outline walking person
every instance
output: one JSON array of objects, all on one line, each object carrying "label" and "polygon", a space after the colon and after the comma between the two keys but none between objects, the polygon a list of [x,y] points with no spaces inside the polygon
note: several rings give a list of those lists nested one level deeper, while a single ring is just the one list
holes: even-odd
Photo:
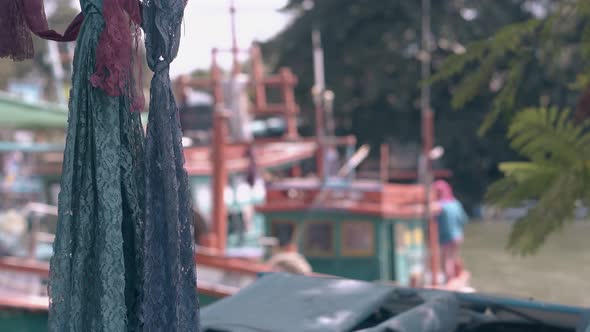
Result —
[{"label": "walking person", "polygon": [[460,257],[459,250],[464,238],[464,225],[468,222],[468,218],[461,203],[455,197],[451,187],[445,180],[439,180],[434,183],[434,190],[441,209],[438,219],[439,233],[439,241],[441,249],[443,267],[447,280],[458,276],[462,268],[462,263]]}]

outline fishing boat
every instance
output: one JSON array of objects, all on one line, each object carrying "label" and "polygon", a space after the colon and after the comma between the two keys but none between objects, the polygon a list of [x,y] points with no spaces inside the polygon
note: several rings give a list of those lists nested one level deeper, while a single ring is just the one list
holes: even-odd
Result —
[{"label": "fishing boat", "polygon": [[[199,79],[183,76],[176,81],[175,88],[185,140],[185,164],[194,198],[197,281],[200,304],[204,306],[234,294],[255,282],[260,274],[272,272],[277,268],[265,262],[282,233],[290,234],[289,241],[297,245],[317,273],[341,276],[370,281],[376,280],[402,285],[460,289],[468,283],[469,275],[466,271],[453,280],[441,280],[428,276],[429,271],[438,269],[425,263],[429,249],[424,240],[427,227],[425,216],[437,214],[437,204],[424,204],[433,198],[420,184],[391,184],[387,148],[381,148],[381,170],[377,179],[359,178],[354,172],[369,154],[367,146],[358,147],[354,136],[336,137],[331,130],[324,130],[323,119],[330,125],[330,96],[321,89],[314,94],[320,130],[312,137],[302,137],[298,131],[298,108],[294,92],[298,77],[286,67],[271,75],[264,72],[260,48],[255,44],[243,51],[235,43],[229,50],[217,49],[212,50],[211,78]],[[0,291],[0,314],[11,324],[24,324],[22,328],[41,332],[45,329],[27,325],[28,318],[32,322],[42,321],[47,314],[48,298],[44,286],[47,282],[49,265],[31,250],[25,257],[0,257],[0,271],[7,279],[26,278],[33,280],[28,286],[12,292]],[[61,165],[57,162],[39,164],[39,173],[49,178],[59,177]],[[223,74],[217,62],[217,55],[228,51],[233,57],[233,67],[227,75]],[[250,54],[251,70],[247,76],[241,70],[238,53]],[[191,102],[191,90],[207,90],[210,101]],[[271,102],[266,90],[277,90],[280,98]]]},{"label": "fishing boat", "polygon": [[[232,47],[225,49],[213,48],[210,78],[182,76],[177,79],[175,88],[183,130],[196,147],[188,147],[187,151],[200,148],[204,156],[211,152],[211,160],[202,167],[210,167],[211,195],[196,195],[195,200],[212,198],[203,205],[211,204],[209,209],[200,210],[206,217],[208,231],[199,236],[196,257],[199,282],[209,282],[215,274],[220,281],[228,272],[222,267],[251,265],[253,259],[260,263],[270,256],[267,244],[276,243],[281,234],[290,234],[288,241],[299,247],[316,272],[367,280],[386,280],[404,285],[465,288],[470,274],[466,271],[449,280],[428,277],[429,270],[437,271],[426,264],[427,250],[424,219],[439,212],[436,204],[425,205],[425,201],[434,201],[432,193],[426,193],[423,184],[392,184],[387,146],[381,146],[380,172],[377,179],[359,178],[354,172],[367,158],[370,148],[364,145],[358,146],[355,136],[335,136],[332,106],[333,96],[323,88],[322,61],[316,61],[316,87],[313,95],[316,106],[316,135],[302,138],[298,130],[299,106],[295,103],[294,90],[298,79],[289,68],[280,68],[276,74],[265,73],[260,47],[255,43],[246,49],[239,49],[234,33]],[[258,226],[247,251],[236,248],[231,215],[235,210],[225,188],[235,182],[235,155],[242,159],[242,180],[254,169],[264,183],[264,196],[256,201],[254,215]],[[281,164],[279,169],[268,166],[261,151],[270,146],[281,147],[269,155],[287,161],[280,155],[289,150],[308,152]],[[266,135],[256,131],[256,124],[272,121],[282,124],[282,129]],[[220,68],[218,58],[223,52],[232,55],[232,67],[225,75]],[[250,54],[250,72],[246,74],[238,61],[238,54]],[[234,270],[234,278],[245,284],[254,280]],[[273,267],[261,263],[255,267],[260,274]],[[270,101],[270,90],[277,90],[280,98]],[[313,58],[322,60],[321,51],[315,48]],[[187,170],[191,172],[191,160],[187,157]],[[250,236],[247,231],[241,234],[242,239]],[[232,21],[236,11],[231,8]],[[319,44],[314,33],[314,44]]]},{"label": "fishing boat", "polygon": [[[47,286],[49,275],[49,264],[57,214],[56,202],[60,176],[63,145],[55,144],[0,142],[0,152],[4,154],[17,152],[22,153],[32,166],[27,177],[15,179],[23,189],[24,179],[34,180],[35,186],[26,186],[25,191],[3,193],[3,203],[7,203],[7,196],[11,197],[17,207],[14,212],[20,221],[14,224],[26,225],[19,234],[3,234],[22,239],[21,244],[0,256],[0,324],[2,330],[19,331],[45,331],[48,306]],[[221,255],[207,246],[207,229],[203,235],[196,253],[199,275],[198,290],[201,304],[205,305],[223,297],[231,295],[240,288],[254,281],[258,273],[271,271],[270,267],[255,261],[262,255],[257,239],[262,235],[263,222],[254,215],[252,227],[244,232],[229,231],[225,254]],[[251,151],[255,152],[259,167],[271,170],[311,157],[315,151],[313,143],[307,142],[295,145],[279,142],[267,142],[250,147],[240,144],[229,144],[224,159],[228,164],[228,174],[233,177],[232,183],[224,187],[230,198],[227,202],[230,219],[264,199],[264,188],[258,180],[251,184],[244,180],[250,164],[247,154]],[[210,214],[210,186],[212,169],[210,161],[210,149],[205,146],[192,146],[185,149],[186,166],[193,191],[200,200],[194,201],[196,221]],[[46,128],[29,113],[45,112],[42,105],[19,101],[12,97],[2,95],[14,114],[25,114],[26,121],[14,124],[14,128],[28,129]],[[68,113],[63,109],[52,114],[52,127],[61,121],[61,128],[65,127]],[[197,223],[195,229],[199,229],[202,224]]]}]

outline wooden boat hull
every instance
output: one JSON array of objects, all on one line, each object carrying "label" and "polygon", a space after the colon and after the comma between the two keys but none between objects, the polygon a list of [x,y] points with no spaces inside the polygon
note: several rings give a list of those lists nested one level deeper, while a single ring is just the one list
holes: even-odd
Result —
[{"label": "wooden boat hull", "polygon": [[[27,295],[27,290],[36,293],[42,292],[45,287],[44,281],[49,277],[49,263],[14,257],[0,258],[0,299],[0,331],[23,332],[35,332],[48,331],[47,323],[48,313],[48,296],[39,296]],[[231,296],[241,288],[256,280],[259,273],[269,272],[269,266],[241,259],[223,257],[212,254],[197,253],[197,285],[199,302],[202,308],[227,296]],[[9,280],[15,281],[10,285],[6,285]],[[29,280],[26,282],[18,282],[16,281]]]},{"label": "wooden boat hull", "polygon": [[[269,266],[244,259],[224,257],[213,254],[196,253],[197,267],[197,283],[199,302],[202,308],[206,307],[225,297],[230,296],[254,282],[260,275],[272,271]],[[0,294],[0,331],[29,332],[41,332],[48,331],[47,325],[48,311],[48,298],[41,296],[12,296]],[[16,271],[23,273],[44,277],[48,276],[48,265],[44,263],[8,258],[1,258],[0,263],[0,269]],[[450,284],[439,288],[457,290],[466,281],[463,280],[452,288]],[[463,278],[468,280],[468,273],[464,273]]]},{"label": "wooden boat hull", "polygon": [[[47,309],[43,310],[31,310],[23,305],[22,307],[0,307],[0,331],[21,332],[48,332],[48,313]],[[199,302],[202,308],[211,304],[226,296],[221,294],[215,294],[200,292],[199,295]]]},{"label": "wooden boat hull", "polygon": [[[41,310],[32,310],[28,308],[26,303],[23,303],[17,307],[7,306],[0,306],[0,331],[21,332],[44,332],[48,331],[47,320],[48,322],[48,313],[47,309]],[[202,308],[211,304],[226,296],[221,294],[214,294],[202,292],[199,295],[199,302]]]}]

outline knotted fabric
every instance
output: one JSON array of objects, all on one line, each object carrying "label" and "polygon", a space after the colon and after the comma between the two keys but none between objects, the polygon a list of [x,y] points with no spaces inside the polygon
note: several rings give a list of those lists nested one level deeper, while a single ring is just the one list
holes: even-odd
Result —
[{"label": "knotted fabric", "polygon": [[42,0],[5,0],[6,3],[0,12],[0,58],[9,57],[15,60],[19,61],[32,58],[34,54],[31,32],[42,38],[58,41],[72,41],[76,39],[83,20],[83,15],[79,14],[71,23],[63,35],[53,30],[49,29]]},{"label": "knotted fabric", "polygon": [[142,311],[146,331],[199,331],[198,313],[198,303],[195,279],[195,265],[192,244],[192,214],[191,199],[187,174],[183,167],[184,159],[178,109],[173,96],[169,74],[169,65],[177,55],[180,38],[180,31],[185,3],[181,0],[150,0],[143,2],[143,25],[148,65],[154,73],[151,84],[145,155],[146,179],[146,212],[144,246],[145,258],[143,275],[145,276],[143,292],[145,298]]}]

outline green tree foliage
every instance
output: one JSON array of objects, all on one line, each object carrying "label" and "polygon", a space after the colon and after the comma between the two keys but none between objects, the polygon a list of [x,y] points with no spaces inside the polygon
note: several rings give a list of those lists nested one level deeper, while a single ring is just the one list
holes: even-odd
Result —
[{"label": "green tree foliage", "polygon": [[[301,0],[292,0],[285,9],[294,15],[294,20],[286,29],[263,47],[264,55],[270,55],[274,67],[290,66],[300,79],[297,92],[299,101],[306,101],[302,108],[310,128],[313,124],[310,89],[313,83],[313,71],[311,41],[311,28],[316,25],[321,31],[325,54],[327,87],[335,92],[335,114],[338,133],[353,133],[363,142],[378,144],[390,138],[409,143],[420,141],[419,85],[420,79],[420,63],[418,59],[420,44],[421,1],[343,0],[317,0],[312,10],[305,10]],[[466,112],[453,112],[449,102],[460,84],[459,79],[451,78],[447,83],[434,85],[432,92],[432,104],[436,113],[436,143],[445,147],[444,165],[454,172],[453,183],[459,196],[468,207],[480,202],[488,183],[500,175],[496,168],[498,161],[515,158],[505,138],[505,129],[498,126],[491,129],[487,137],[477,140],[477,128],[489,110],[491,92],[485,92],[464,107]],[[434,70],[440,69],[448,55],[464,53],[464,45],[489,37],[501,27],[516,22],[526,22],[534,16],[529,9],[531,3],[547,6],[550,1],[502,0],[452,0],[446,1],[432,1],[432,27],[435,43],[432,47]]]},{"label": "green tree foliage", "polygon": [[[583,120],[590,116],[590,3],[582,0],[563,0],[546,16],[506,26],[493,36],[469,45],[466,54],[449,57],[433,80],[460,79],[452,101],[454,107],[459,108],[476,101],[490,81],[500,80],[495,92],[492,109],[480,127],[480,134],[484,135],[500,118],[510,121],[508,136],[513,149],[529,161],[503,163],[500,167],[505,177],[489,187],[488,198],[499,206],[512,206],[521,204],[525,200],[533,200],[537,203],[526,215],[515,223],[507,247],[514,252],[525,255],[535,253],[542,245],[547,237],[572,219],[577,203],[588,205],[590,183],[589,170],[590,151],[588,145],[590,141],[589,124]],[[566,108],[576,105],[574,117]],[[529,96],[535,92],[538,100],[532,102]],[[557,105],[551,108],[546,105]]]},{"label": "green tree foliage", "polygon": [[[466,53],[448,57],[432,80],[439,81],[459,77],[459,82],[452,99],[452,107],[463,108],[470,103],[476,101],[481,94],[489,91],[490,84],[494,85],[494,99],[492,108],[480,128],[480,135],[485,134],[500,116],[509,119],[518,110],[531,105],[553,105],[568,106],[575,102],[581,88],[585,88],[590,81],[587,72],[590,65],[590,3],[582,0],[565,0],[560,2],[548,16],[535,18],[505,26],[492,37],[475,42],[469,45]],[[536,94],[538,98],[533,103],[530,96]]]},{"label": "green tree foliage", "polygon": [[502,163],[500,167],[506,176],[489,187],[488,198],[497,205],[505,207],[521,204],[525,200],[537,200],[535,206],[529,210],[527,215],[516,222],[511,233],[508,246],[513,252],[525,255],[535,253],[545,241],[548,235],[561,228],[564,224],[573,219],[574,210],[579,202],[586,204],[590,203],[590,122],[575,123],[571,120],[570,111],[553,108],[529,108],[517,113],[514,117],[508,133],[512,147],[529,160],[527,161]]}]

